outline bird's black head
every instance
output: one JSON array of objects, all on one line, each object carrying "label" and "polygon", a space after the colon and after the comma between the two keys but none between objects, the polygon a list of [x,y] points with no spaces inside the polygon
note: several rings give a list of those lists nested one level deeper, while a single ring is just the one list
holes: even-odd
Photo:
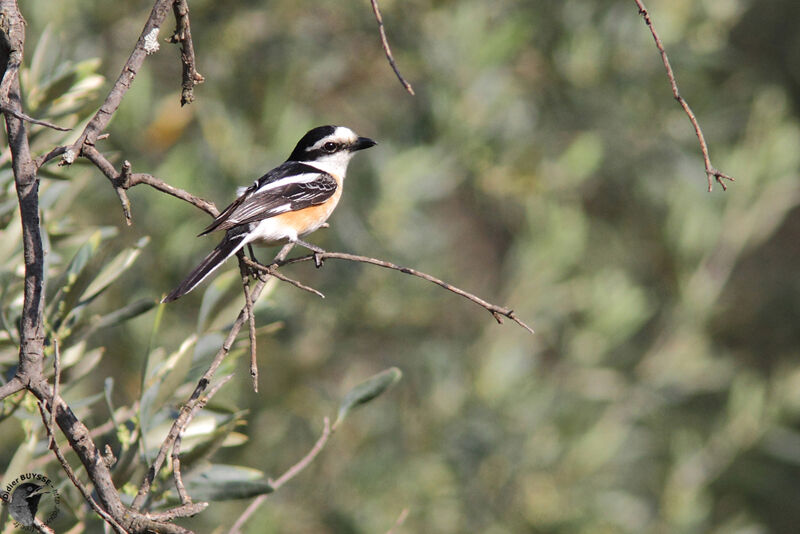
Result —
[{"label": "bird's black head", "polygon": [[309,162],[321,161],[341,158],[346,154],[346,162],[353,152],[371,147],[377,143],[367,137],[360,137],[347,127],[327,125],[317,127],[306,133],[300,140],[289,157],[288,161]]},{"label": "bird's black head", "polygon": [[48,487],[29,482],[27,482],[20,485],[14,490],[9,507],[9,512],[12,518],[21,524],[27,526],[33,525],[35,516],[39,506],[39,502],[43,494],[48,492]]}]

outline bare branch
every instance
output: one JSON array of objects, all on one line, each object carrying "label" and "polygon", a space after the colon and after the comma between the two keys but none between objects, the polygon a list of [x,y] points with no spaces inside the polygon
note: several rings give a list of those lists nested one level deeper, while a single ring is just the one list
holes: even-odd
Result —
[{"label": "bare branch", "polygon": [[156,521],[170,521],[176,518],[189,517],[196,515],[204,510],[208,507],[209,503],[205,502],[201,502],[199,503],[195,503],[185,504],[169,510],[161,512],[150,512],[146,514],[146,517]]},{"label": "bare branch", "polygon": [[[40,414],[48,435],[49,447],[53,452],[70,480],[73,484],[81,493],[86,501],[95,512],[114,528],[114,530],[120,534],[126,534],[125,529],[118,523],[104,510],[100,507],[84,484],[80,481],[58,445],[55,435],[54,415],[55,410],[51,411],[48,419],[45,413],[44,406],[40,400],[38,403]],[[57,405],[58,398],[54,388],[54,399],[50,406]]]},{"label": "bare branch", "polygon": [[182,440],[181,433],[179,433],[175,440],[173,447],[172,456],[173,477],[178,495],[182,505],[192,504],[192,499],[187,493],[182,479],[180,459],[180,452]]},{"label": "bare branch", "polygon": [[221,387],[231,379],[233,375],[231,374],[221,379],[215,386],[211,388],[206,396],[201,399],[193,408],[189,415],[185,420],[175,439],[172,452],[173,470],[173,475],[177,491],[183,506],[192,504],[191,498],[187,493],[182,478],[180,467],[180,459],[181,435],[188,426],[193,418],[199,410],[206,406],[208,402],[217,392]]},{"label": "bare branch", "polygon": [[[79,137],[69,148],[74,155],[82,155],[85,146],[93,146],[99,135],[107,126],[133,82],[147,55],[154,50],[147,45],[148,40],[159,32],[172,5],[175,0],[156,0],[149,16],[135,46],[103,104],[89,122]],[[68,164],[72,162],[62,159],[62,164]]]},{"label": "bare branch", "polygon": [[40,533],[43,534],[55,534],[55,532],[49,525],[45,524],[42,520],[37,517],[34,517],[33,527]]},{"label": "bare branch", "polygon": [[[524,322],[510,309],[493,304],[473,294],[461,289],[433,276],[412,268],[402,267],[387,261],[363,256],[337,252],[322,252],[278,262],[279,265],[284,265],[313,260],[337,259],[370,264],[398,271],[426,280],[467,299],[479,305],[491,313],[498,323],[502,323],[502,317],[507,317],[529,332],[533,334],[533,329]],[[269,267],[261,266],[268,271]]]},{"label": "bare branch", "polygon": [[243,260],[247,266],[260,272],[267,274],[292,285],[300,289],[316,295],[324,299],[325,295],[319,291],[298,281],[288,277],[278,272],[275,265],[268,267],[261,264],[244,256]]},{"label": "bare branch", "polygon": [[[270,480],[270,484],[273,488],[276,491],[308,467],[325,447],[332,434],[336,430],[336,426],[331,426],[329,418],[325,417],[323,421],[323,432],[314,445],[304,457],[290,468],[276,480]],[[239,534],[241,528],[266,499],[269,494],[262,494],[251,502],[229,531],[228,534]]]},{"label": "bare branch", "polygon": [[69,148],[65,146],[59,146],[54,148],[46,154],[39,156],[35,161],[35,165],[37,170],[45,164],[50,161],[58,157],[63,155]]},{"label": "bare branch", "polygon": [[[41,379],[44,354],[43,308],[44,304],[44,255],[40,225],[38,193],[39,181],[32,158],[25,123],[12,113],[5,112],[5,121],[20,212],[23,240],[23,252],[25,268],[22,316],[19,326],[20,343],[19,364],[16,375],[24,386]],[[20,88],[18,71],[23,55],[25,35],[25,23],[14,0],[0,0],[0,29],[4,38],[0,47],[0,68],[4,69],[0,90],[0,99],[5,101],[11,110],[22,113]],[[18,384],[13,379],[3,393],[12,392]]]},{"label": "bare branch", "polygon": [[129,188],[139,184],[146,184],[155,189],[185,201],[191,204],[201,210],[209,214],[213,217],[217,216],[219,212],[214,204],[201,198],[195,196],[183,190],[170,185],[163,181],[149,174],[139,173],[135,173],[131,175],[128,187]]},{"label": "bare branch", "polygon": [[248,321],[248,327],[250,347],[250,373],[253,385],[254,392],[258,393],[258,371],[257,356],[256,333],[255,318],[253,310],[253,302],[250,291],[250,280],[249,271],[245,261],[245,257],[244,252],[240,250],[237,254],[242,281],[243,292],[245,297],[245,305]]},{"label": "bare branch", "polygon": [[713,181],[716,180],[722,187],[724,191],[727,190],[727,186],[723,180],[735,181],[734,178],[714,168],[711,162],[708,147],[703,132],[695,115],[686,101],[680,94],[676,79],[670,64],[668,56],[649,14],[642,1],[643,0],[634,0],[639,8],[639,12],[642,16],[652,35],[662,59],[670,84],[673,96],[680,105],[688,117],[694,129],[699,142],[704,162],[708,183],[708,191],[711,192],[713,188]]},{"label": "bare branch", "polygon": [[[146,496],[149,492],[153,480],[162,467],[168,451],[172,446],[174,441],[197,404],[201,402],[201,396],[210,382],[219,366],[229,353],[235,339],[247,319],[247,313],[246,308],[242,308],[239,313],[221,347],[212,361],[209,367],[200,379],[191,396],[181,409],[180,413],[173,423],[152,464],[148,470],[141,484],[137,494],[132,504],[133,510],[139,510],[144,503]],[[263,281],[259,281],[254,287],[251,294],[254,301],[258,298],[265,284]]]},{"label": "bare branch", "polygon": [[[130,208],[130,202],[127,196],[126,189],[121,184],[124,182],[129,182],[130,172],[130,163],[125,161],[121,171],[117,172],[113,165],[92,145],[86,145],[83,150],[83,155],[93,163],[108,178],[115,190],[121,203],[125,219],[128,226],[132,225],[132,220]],[[126,164],[127,166],[127,178],[126,175]]]},{"label": "bare branch", "polygon": [[186,0],[176,0],[173,4],[173,9],[176,20],[176,29],[169,41],[173,43],[181,42],[182,78],[182,83],[181,106],[194,102],[194,96],[193,91],[194,87],[204,81],[204,77],[197,72],[195,65],[195,54],[191,34],[189,18],[189,8]]},{"label": "bare branch", "polygon": [[387,532],[386,534],[395,534],[396,530],[398,530],[405,522],[410,512],[409,508],[404,508],[401,512],[394,524]]},{"label": "bare branch", "polygon": [[6,398],[16,393],[25,389],[25,386],[23,382],[19,377],[20,376],[15,376],[5,384],[0,387],[0,403]]},{"label": "bare branch", "polygon": [[5,105],[0,105],[0,112],[5,113],[9,113],[21,120],[34,124],[43,126],[63,132],[71,131],[71,128],[62,127],[46,121],[33,118],[22,112],[13,109]]},{"label": "bare branch", "polygon": [[376,19],[378,25],[383,49],[391,67],[400,82],[409,94],[416,95],[411,85],[400,73],[390,48],[385,32],[383,20],[378,5],[377,0],[370,0]]}]

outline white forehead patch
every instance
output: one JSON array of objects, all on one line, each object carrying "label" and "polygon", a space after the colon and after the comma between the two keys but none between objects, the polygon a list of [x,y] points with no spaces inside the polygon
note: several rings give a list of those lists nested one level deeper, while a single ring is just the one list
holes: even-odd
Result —
[{"label": "white forehead patch", "polygon": [[321,139],[317,143],[305,149],[308,151],[312,151],[320,149],[325,143],[332,141],[341,144],[348,144],[353,143],[359,138],[353,131],[346,127],[341,126],[337,126],[333,133]]}]

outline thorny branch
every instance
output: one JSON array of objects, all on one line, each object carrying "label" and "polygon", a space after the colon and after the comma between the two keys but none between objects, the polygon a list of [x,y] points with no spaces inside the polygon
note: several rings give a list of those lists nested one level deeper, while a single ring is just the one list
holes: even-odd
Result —
[{"label": "thorny branch", "polygon": [[735,181],[734,178],[714,168],[711,162],[708,147],[703,132],[695,115],[686,101],[680,94],[676,79],[668,58],[666,51],[653,23],[648,11],[641,0],[634,0],[639,8],[639,12],[651,32],[665,68],[670,84],[673,96],[682,108],[689,119],[694,129],[699,142],[704,162],[708,183],[708,191],[711,192],[713,188],[713,181],[716,180],[722,187],[724,191],[727,190],[727,186],[723,180]]}]

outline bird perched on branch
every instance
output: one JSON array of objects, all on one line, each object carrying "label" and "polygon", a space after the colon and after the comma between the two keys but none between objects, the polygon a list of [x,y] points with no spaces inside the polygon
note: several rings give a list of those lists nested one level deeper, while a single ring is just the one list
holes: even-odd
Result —
[{"label": "bird perched on branch", "polygon": [[322,253],[322,249],[300,239],[322,226],[334,210],[340,198],[348,164],[355,152],[374,146],[375,142],[368,138],[359,136],[347,127],[330,125],[313,128],[300,139],[287,161],[268,172],[248,187],[241,190],[237,199],[222,211],[200,236],[216,231],[226,231],[221,243],[161,302],[174,301],[192,290],[223,263],[246,245],[253,244],[273,245],[291,243],[299,244],[315,252]]}]

